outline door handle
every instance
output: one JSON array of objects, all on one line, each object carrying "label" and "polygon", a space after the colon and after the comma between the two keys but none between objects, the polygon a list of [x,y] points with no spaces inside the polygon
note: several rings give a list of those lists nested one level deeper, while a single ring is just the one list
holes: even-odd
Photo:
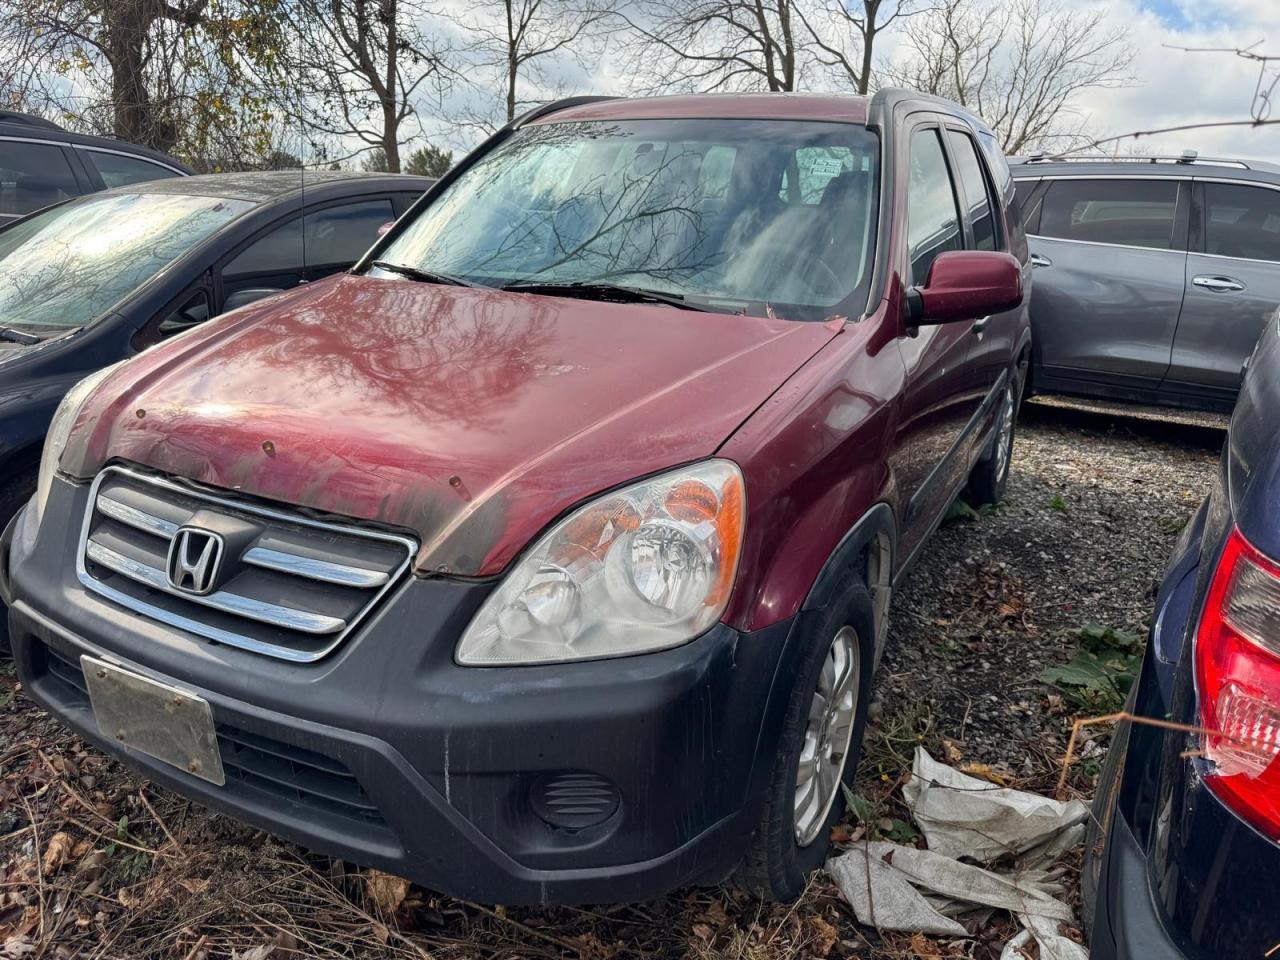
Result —
[{"label": "door handle", "polygon": [[1192,284],[1213,292],[1231,292],[1242,291],[1246,289],[1245,283],[1233,278],[1222,276],[1201,275],[1192,278]]},{"label": "door handle", "polygon": [[1030,264],[1034,267],[1047,267],[1052,265],[1052,262],[1049,258],[1037,253],[1031,253],[1029,259]]},{"label": "door handle", "polygon": [[972,326],[972,332],[979,335],[983,333],[991,319],[991,315],[989,315],[974,322]]}]

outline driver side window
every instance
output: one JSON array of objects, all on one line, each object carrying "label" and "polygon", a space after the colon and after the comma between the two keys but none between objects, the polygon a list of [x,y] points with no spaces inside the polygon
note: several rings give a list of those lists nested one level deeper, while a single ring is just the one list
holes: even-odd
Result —
[{"label": "driver side window", "polygon": [[948,168],[938,130],[930,128],[915,131],[911,136],[909,181],[907,190],[908,244],[912,284],[924,284],[934,260],[941,252],[962,249],[961,224],[954,185]]}]

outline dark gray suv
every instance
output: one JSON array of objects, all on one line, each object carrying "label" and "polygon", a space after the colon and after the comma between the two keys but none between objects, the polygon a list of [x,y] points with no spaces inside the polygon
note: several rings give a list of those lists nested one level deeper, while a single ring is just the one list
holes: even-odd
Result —
[{"label": "dark gray suv", "polygon": [[1190,152],[1180,157],[1027,159],[1012,166],[1036,269],[1031,301],[1034,349],[1032,387],[1038,391],[1080,394],[1187,407],[1230,410],[1239,388],[1242,370],[1266,322],[1280,303],[1280,165],[1201,158]]}]

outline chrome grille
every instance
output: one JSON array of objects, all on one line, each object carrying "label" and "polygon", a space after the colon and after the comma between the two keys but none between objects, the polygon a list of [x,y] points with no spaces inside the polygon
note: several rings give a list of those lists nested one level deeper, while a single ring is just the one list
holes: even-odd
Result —
[{"label": "chrome grille", "polygon": [[[324,522],[186,487],[171,480],[116,466],[105,468],[93,483],[83,528],[77,573],[85,587],[137,613],[214,641],[297,662],[315,661],[333,650],[406,571],[417,546],[412,539],[382,532]],[[185,526],[230,526],[236,548],[225,555],[216,588],[202,595],[174,587],[168,575],[169,547],[179,529]]]}]

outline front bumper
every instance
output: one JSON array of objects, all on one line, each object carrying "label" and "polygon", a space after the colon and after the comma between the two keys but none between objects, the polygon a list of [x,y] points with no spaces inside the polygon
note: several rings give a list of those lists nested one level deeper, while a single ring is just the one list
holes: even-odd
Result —
[{"label": "front bumper", "polygon": [[[316,664],[292,664],[221,646],[132,614],[82,588],[73,568],[88,487],[57,480],[34,547],[14,538],[9,566],[10,628],[19,674],[28,693],[90,741],[166,786],[240,819],[325,852],[400,874],[445,893],[493,903],[595,902],[648,899],[684,883],[721,881],[739,861],[758,818],[787,694],[787,650],[790,620],[746,637],[722,624],[681,648],[635,657],[579,664],[513,668],[462,668],[452,660],[456,640],[492,585],[411,579],[398,588],[337,651]],[[211,704],[229,774],[227,786],[217,787],[105,739],[95,723],[77,666],[86,652],[200,695]],[[573,828],[547,823],[541,798],[569,783],[588,784],[593,797],[610,795],[602,822]]]}]

